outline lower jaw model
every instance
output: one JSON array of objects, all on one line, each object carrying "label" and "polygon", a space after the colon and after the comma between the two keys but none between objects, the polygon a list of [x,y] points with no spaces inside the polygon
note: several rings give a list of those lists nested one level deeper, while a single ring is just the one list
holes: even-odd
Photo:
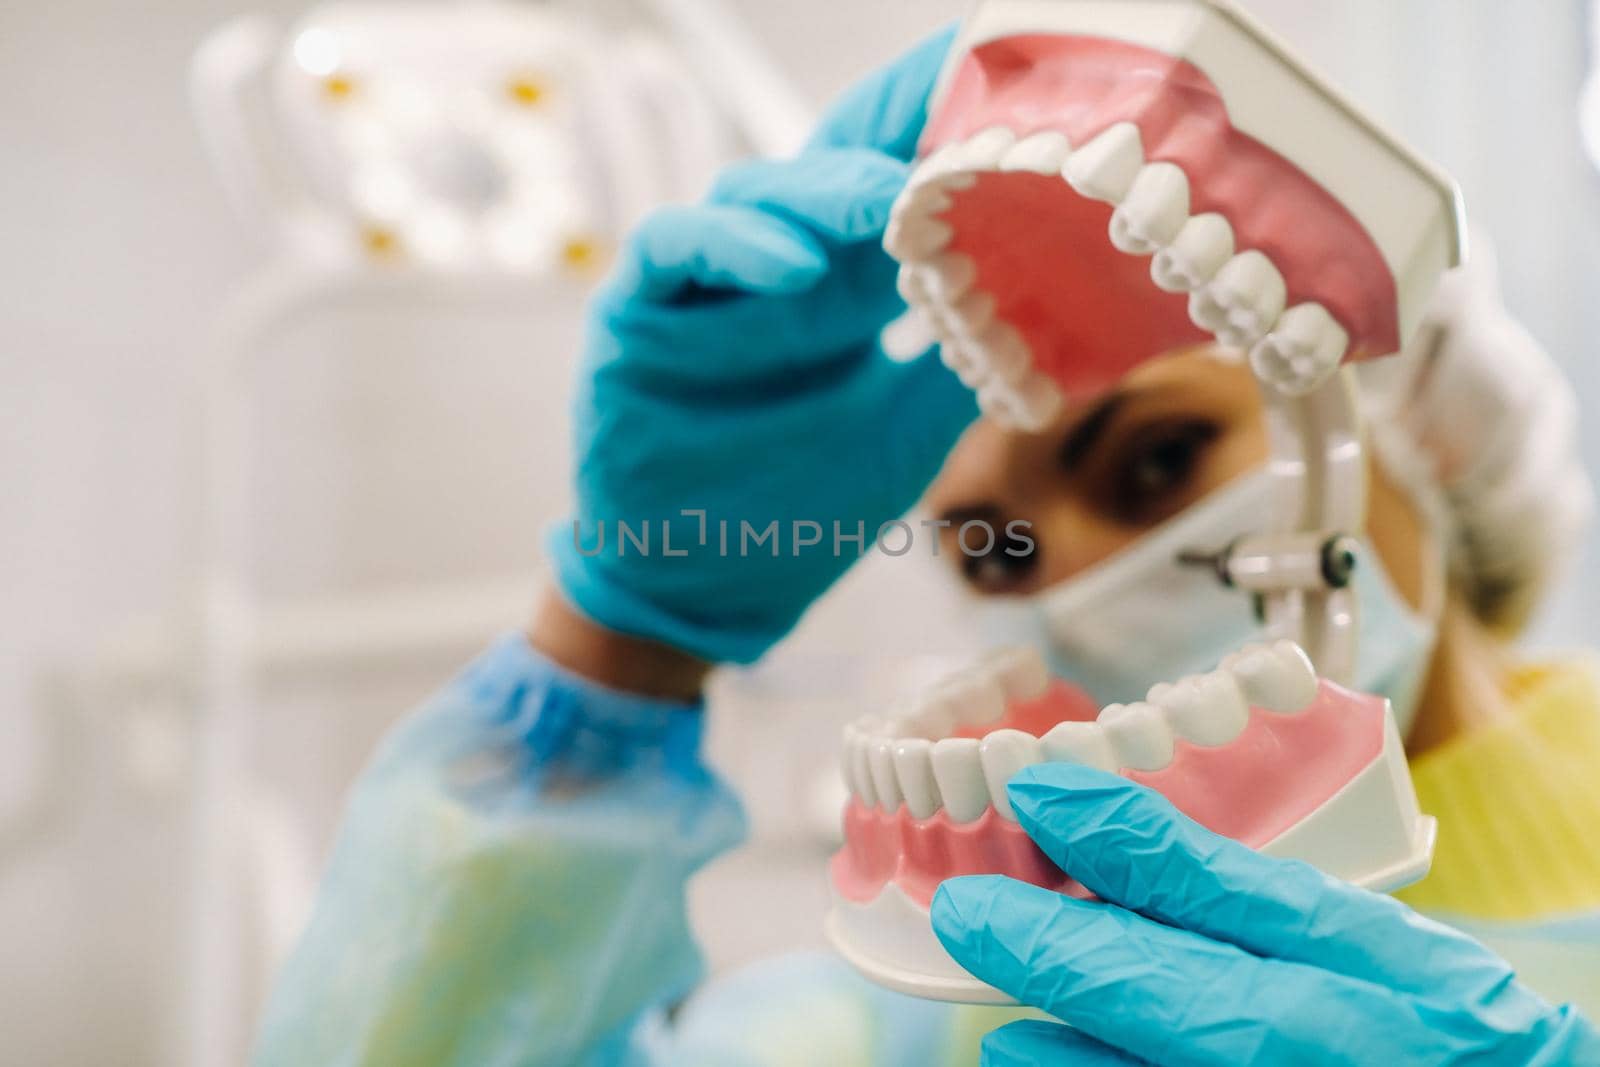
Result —
[{"label": "lower jaw model", "polygon": [[896,716],[863,718],[845,731],[845,845],[832,861],[829,937],[868,978],[912,995],[976,1003],[1011,1002],[961,970],[933,937],[927,907],[940,880],[961,874],[1000,873],[1069,894],[1088,895],[1035,847],[1011,812],[1005,783],[1023,767],[1050,760],[1087,764],[1151,787],[1200,824],[1272,855],[1300,859],[1360,886],[1389,891],[1422,877],[1431,861],[1435,823],[1420,813],[1388,702],[1335,684],[1353,672],[1354,593],[1324,576],[1314,551],[1364,522],[1365,470],[1346,363],[1394,354],[1413,330],[1442,272],[1461,262],[1460,203],[1452,182],[1372,124],[1226,0],[985,0],[962,27],[931,103],[919,162],[893,212],[884,246],[901,264],[900,291],[992,420],[1027,431],[1049,426],[1068,399],[1095,395],[1153,356],[1202,344],[1247,359],[1264,390],[1284,505],[1259,542],[1277,560],[1256,576],[1271,633],[1298,638],[1239,650],[1210,673],[1152,686],[1145,701],[1102,708],[1047,672],[1038,652],[1013,650],[952,677]]},{"label": "lower jaw model", "polygon": [[1207,827],[1274,856],[1304,860],[1335,876],[1378,891],[1399,888],[1426,873],[1433,849],[1434,821],[1419,813],[1401,742],[1386,701],[1318,679],[1303,651],[1290,641],[1235,652],[1213,672],[1151,687],[1146,701],[1097,709],[1081,692],[1049,676],[1040,654],[1030,649],[1010,649],[944,680],[895,715],[861,719],[846,729],[844,765],[851,796],[844,816],[845,844],[830,863],[834,903],[827,924],[830,939],[852,964],[882,985],[918,996],[973,1003],[1010,1003],[1010,999],[966,974],[949,958],[932,933],[927,906],[941,880],[965,874],[1003,874],[1067,894],[1090,895],[1045,858],[1016,822],[1005,792],[1007,780],[1026,767],[1046,761],[1073,762],[1113,772],[1162,793],[1181,811]]}]

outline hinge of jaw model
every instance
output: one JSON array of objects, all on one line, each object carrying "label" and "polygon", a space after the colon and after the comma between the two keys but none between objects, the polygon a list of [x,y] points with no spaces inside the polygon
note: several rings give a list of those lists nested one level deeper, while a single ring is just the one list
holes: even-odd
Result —
[{"label": "hinge of jaw model", "polygon": [[900,292],[941,341],[942,358],[975,392],[989,417],[1027,431],[1051,423],[1067,397],[1091,396],[1158,354],[1209,342],[1247,358],[1266,398],[1269,439],[1283,504],[1259,533],[1201,561],[1239,589],[1261,594],[1274,640],[1230,655],[1211,673],[1153,685],[1144,701],[1101,708],[1047,674],[1038,656],[1021,650],[963,671],[895,716],[865,718],[845,735],[846,844],[831,865],[835,902],[827,926],[836,947],[873,979],[916,995],[987,1003],[1006,999],[959,970],[930,935],[925,907],[939,879],[958,873],[1003,872],[1066,892],[1082,892],[1034,849],[1010,814],[1004,782],[1029,763],[1063,759],[1098,766],[1156,788],[1201,823],[1270,853],[1302,858],[1355,883],[1388,890],[1421,876],[1431,860],[1434,823],[1419,812],[1387,701],[1341,688],[1354,672],[1353,554],[1342,534],[1363,529],[1367,476],[1347,363],[1396,353],[1417,323],[1439,277],[1462,259],[1459,199],[1452,183],[1376,126],[1232,5],[1216,0],[986,0],[962,28],[931,101],[921,160],[896,205],[884,245],[901,262]]}]

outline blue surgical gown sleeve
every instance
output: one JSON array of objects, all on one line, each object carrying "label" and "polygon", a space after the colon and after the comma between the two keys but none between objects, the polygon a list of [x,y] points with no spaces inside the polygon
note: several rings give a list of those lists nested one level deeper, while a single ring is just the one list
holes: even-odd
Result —
[{"label": "blue surgical gown sleeve", "polygon": [[254,1051],[255,1067],[590,1067],[655,1064],[664,1013],[688,994],[702,976],[702,962],[687,923],[685,884],[696,870],[741,839],[745,821],[735,797],[700,761],[701,709],[613,692],[557,668],[515,635],[502,639],[389,736],[353,791],[309,925],[277,978]]}]

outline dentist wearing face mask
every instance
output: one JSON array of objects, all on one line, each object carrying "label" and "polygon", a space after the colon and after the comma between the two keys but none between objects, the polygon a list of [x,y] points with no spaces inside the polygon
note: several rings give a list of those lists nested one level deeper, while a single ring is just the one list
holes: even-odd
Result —
[{"label": "dentist wearing face mask", "polygon": [[[712,664],[759,659],[844,570],[833,553],[714,552],[718,524],[806,518],[875,530],[917,502],[976,415],[969,393],[929,355],[905,365],[885,360],[876,336],[901,308],[881,238],[950,35],[943,34],[846,94],[800,157],[734,168],[703,205],[667,211],[643,225],[594,309],[577,409],[577,526],[551,537],[557,584],[527,634],[508,635],[389,737],[354,790],[309,927],[273,987],[254,1060],[260,1067],[498,1065],[973,1064],[979,1035],[1002,1018],[871,989],[833,960],[789,961],[706,987],[683,904],[686,880],[742,836],[740,805],[700,759],[701,687]],[[1088,905],[995,878],[947,882],[933,912],[940,939],[973,973],[1054,1017],[1003,1028],[983,1041],[983,1062],[998,1064],[1600,1063],[1600,1038],[1578,1012],[1524,984],[1492,950],[1405,907],[1215,838],[1127,780],[1056,766],[1023,774],[1011,787],[1019,818],[1047,854],[1103,898]],[[1496,680],[1506,715],[1443,743],[1435,814],[1461,820],[1463,841],[1576,818],[1578,786],[1541,762],[1557,744],[1600,761],[1600,701],[1572,674],[1547,673]],[[1149,626],[1155,597],[1215,597],[1195,571],[1169,569],[1166,552],[1183,541],[1225,539],[1260,490],[1248,475],[1201,510],[1023,608],[1067,668],[1108,694],[1129,683],[1110,648],[1075,626],[1086,613],[1127,612],[1118,625]],[[1376,566],[1364,587],[1380,659],[1364,681],[1408,700],[1428,648],[1464,650],[1451,631],[1464,621],[1395,593]],[[1544,883],[1563,892],[1513,908],[1537,928],[1531,905],[1556,901],[1600,912],[1600,884],[1572,876],[1580,863],[1600,864],[1593,835],[1570,834],[1477,873],[1480,883]],[[1228,597],[1227,625],[1192,629],[1187,602],[1175,628],[1151,633],[1163,656],[1209,658],[1254,626],[1249,608]],[[622,518],[671,523],[674,558],[590,552],[601,522]],[[1485,781],[1505,788],[1506,818],[1474,817]],[[1538,784],[1492,775],[1508,747]],[[1471,856],[1459,856],[1459,897],[1471,901]]]},{"label": "dentist wearing face mask", "polygon": [[[1141,701],[1153,681],[1209,672],[1229,653],[1267,638],[1266,628],[1250,597],[1219,578],[1212,555],[1261,527],[1262,517],[1272,511],[1276,487],[1265,468],[1247,472],[1097,566],[1030,597],[979,601],[985,631],[1003,644],[1025,644],[1045,649],[1054,674],[1080,685],[1101,705]],[[1409,730],[1433,649],[1443,600],[1443,561],[1434,556],[1426,582],[1428,602],[1414,609],[1394,585],[1377,554],[1362,545],[1351,580],[1360,609],[1355,689],[1390,698],[1402,734]]]}]

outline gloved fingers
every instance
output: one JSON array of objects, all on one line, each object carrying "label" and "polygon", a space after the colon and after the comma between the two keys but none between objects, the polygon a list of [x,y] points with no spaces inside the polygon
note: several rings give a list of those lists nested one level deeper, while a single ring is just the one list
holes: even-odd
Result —
[{"label": "gloved fingers", "polygon": [[1166,798],[1125,778],[1078,765],[1054,763],[1033,766],[1012,779],[1008,792],[1021,825],[1052,861],[1098,896],[1167,924],[1234,944],[1254,954],[1298,962],[1412,991],[1437,990],[1442,982],[1453,981],[1465,992],[1509,980],[1510,968],[1465,935],[1418,915],[1397,901],[1341,883],[1306,864],[1268,857],[1208,830],[1178,812]]},{"label": "gloved fingers", "polygon": [[908,164],[877,151],[863,148],[813,150],[792,160],[758,160],[729,167],[717,179],[709,198],[712,203],[742,205],[771,211],[798,222],[826,238],[841,243],[882,239],[894,203],[909,175]]},{"label": "gloved fingers", "polygon": [[904,161],[913,158],[927,118],[927,102],[955,34],[954,27],[941,30],[886,67],[875,72],[845,92],[828,110],[809,143],[811,148],[855,146],[875,148]]},{"label": "gloved fingers", "polygon": [[1310,1067],[1320,1064],[1398,1062],[1384,1057],[1385,1041],[1415,1025],[1415,1009],[1395,992],[1304,965],[1260,958],[1237,947],[1157,923],[1115,905],[1075,900],[1042,888],[996,876],[954,878],[943,883],[930,906],[934,931],[951,956],[974,976],[1106,1044],[1153,1063],[1202,1067],[1289,1063]]},{"label": "gloved fingers", "polygon": [[982,1067],[1125,1067],[1143,1062],[1064,1025],[1036,1020],[1025,1020],[1006,1025],[988,1034],[982,1042]]},{"label": "gloved fingers", "polygon": [[628,369],[642,368],[661,376],[661,384],[759,387],[762,398],[796,386],[795,374],[837,375],[839,385],[856,378],[868,358],[884,358],[871,345],[884,326],[905,308],[893,286],[895,264],[880,248],[866,244],[835,248],[827,276],[804,293],[728,299],[683,299],[670,303],[624,299],[602,303],[597,313],[605,317],[607,331],[627,339],[621,350]]},{"label": "gloved fingers", "polygon": [[736,206],[669,207],[653,214],[640,225],[630,240],[621,270],[612,288],[622,299],[673,300],[695,289],[760,294],[793,294],[812,288],[828,269],[828,256],[812,236],[799,227],[771,214]]}]

